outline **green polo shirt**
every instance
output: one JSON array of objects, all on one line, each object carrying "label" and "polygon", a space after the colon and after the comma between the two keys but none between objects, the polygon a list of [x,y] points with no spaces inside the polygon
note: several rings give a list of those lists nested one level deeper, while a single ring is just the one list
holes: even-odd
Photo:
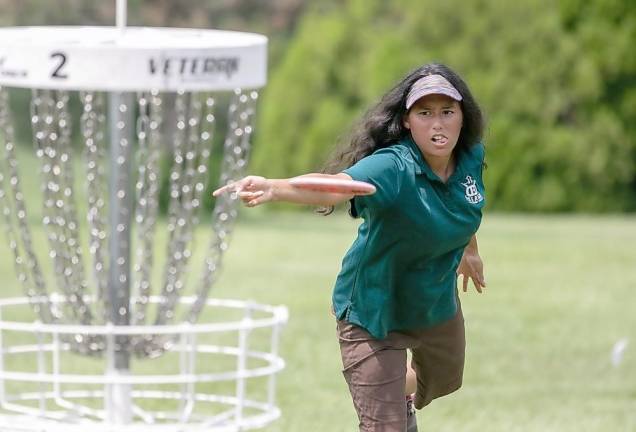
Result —
[{"label": "green polo shirt", "polygon": [[411,330],[429,327],[452,318],[457,311],[456,294],[456,271],[464,249],[479,227],[484,203],[484,188],[482,180],[484,149],[482,143],[458,154],[456,169],[445,183],[431,170],[415,143],[409,138],[389,147],[378,150],[344,171],[354,179],[371,183],[378,189],[373,195],[355,197],[352,201],[353,214],[363,218],[357,237],[343,260],[341,270],[337,278],[333,295],[333,305],[337,317],[363,327],[375,338],[382,339],[392,330]]}]

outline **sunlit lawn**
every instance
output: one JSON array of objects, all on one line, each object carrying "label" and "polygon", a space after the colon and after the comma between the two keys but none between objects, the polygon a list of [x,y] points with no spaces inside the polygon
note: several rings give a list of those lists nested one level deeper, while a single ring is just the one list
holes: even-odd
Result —
[{"label": "sunlit lawn", "polygon": [[[462,296],[467,324],[468,349],[465,384],[461,391],[434,403],[418,414],[421,431],[636,431],[636,312],[636,217],[555,217],[487,215],[479,233],[481,251],[486,265],[487,293],[480,295],[473,291]],[[343,215],[329,216],[263,214],[245,221],[238,229],[217,294],[247,296],[266,302],[288,304],[291,316],[283,347],[289,366],[281,378],[280,399],[285,416],[268,431],[354,431],[357,423],[340,370],[338,347],[334,337],[333,319],[328,312],[331,286],[342,255],[353,238],[356,224]],[[613,345],[625,336],[631,340],[620,364],[613,368],[610,355]]]},{"label": "sunlit lawn", "polygon": [[[473,291],[462,295],[467,328],[468,348],[464,389],[434,403],[418,414],[421,431],[564,431],[633,432],[636,427],[636,217],[495,215],[487,213],[478,237],[486,268],[487,293],[480,295]],[[331,289],[342,257],[355,235],[357,223],[342,213],[321,218],[310,211],[280,213],[256,209],[243,211],[211,296],[254,300],[261,303],[288,305],[291,319],[283,334],[282,351],[288,366],[279,377],[278,398],[284,417],[265,429],[269,432],[355,431],[357,422],[340,369],[340,361],[333,318],[329,312]],[[40,257],[45,258],[45,240],[38,222],[41,202],[38,196],[38,176],[23,176],[35,241]],[[3,298],[22,294],[15,277],[12,254],[3,239],[0,249],[0,273]],[[210,232],[204,223],[197,232],[197,248],[190,273],[191,279],[201,268],[201,253],[206,248]],[[630,341],[619,366],[612,366],[610,354],[615,343],[626,338]],[[165,222],[159,224],[156,252],[165,251]],[[22,172],[34,172],[39,168],[27,157]],[[160,367],[152,362],[138,362],[134,369]],[[82,360],[65,368],[89,368]],[[50,269],[46,259],[41,263]]]},{"label": "sunlit lawn", "polygon": [[[480,295],[472,291],[462,296],[467,325],[468,347],[465,384],[460,392],[435,402],[417,415],[421,431],[636,431],[636,264],[636,217],[565,217],[486,215],[479,237],[482,256],[486,265],[487,293]],[[324,218],[310,213],[276,213],[244,210],[224,262],[222,274],[212,293],[215,297],[249,299],[263,303],[288,305],[291,319],[283,335],[282,351],[288,366],[279,377],[278,399],[284,416],[265,431],[356,431],[357,421],[341,373],[333,319],[329,312],[331,288],[342,256],[353,239],[357,223],[341,213]],[[0,249],[3,296],[20,295],[7,246]],[[623,337],[631,340],[618,367],[611,364],[612,346]]]}]

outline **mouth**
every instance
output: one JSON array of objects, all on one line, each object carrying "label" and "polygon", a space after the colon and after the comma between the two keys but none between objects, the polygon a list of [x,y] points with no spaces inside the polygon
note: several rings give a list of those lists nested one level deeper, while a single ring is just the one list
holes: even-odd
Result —
[{"label": "mouth", "polygon": [[436,145],[441,146],[445,145],[448,141],[448,137],[442,134],[436,134],[431,137],[431,141]]}]

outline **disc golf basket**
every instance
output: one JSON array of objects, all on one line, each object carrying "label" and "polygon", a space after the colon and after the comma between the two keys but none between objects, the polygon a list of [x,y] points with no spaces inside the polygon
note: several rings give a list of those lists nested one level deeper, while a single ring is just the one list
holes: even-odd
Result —
[{"label": "disc golf basket", "polygon": [[[277,351],[280,330],[287,320],[287,309],[244,301],[209,299],[237,213],[237,196],[229,194],[216,199],[210,226],[198,228],[207,194],[217,117],[227,116],[227,129],[218,176],[220,185],[242,177],[247,162],[257,90],[265,84],[267,38],[255,34],[209,30],[126,28],[124,1],[118,3],[118,27],[29,27],[0,29],[0,206],[18,278],[24,289],[24,297],[0,299],[0,429],[19,431],[124,431],[171,430],[237,431],[263,427],[281,415],[275,403],[275,374],[285,366]],[[16,146],[14,127],[17,118],[30,118],[38,172],[24,172],[19,165],[21,150]],[[9,100],[11,88],[31,89],[30,112],[14,112]],[[39,178],[41,196],[25,197],[22,185],[30,177]],[[160,216],[161,178],[166,178],[167,215]],[[209,247],[199,254],[193,242],[211,232]],[[27,212],[34,203],[42,210],[40,219]],[[195,259],[201,266],[199,273],[191,268]]]}]

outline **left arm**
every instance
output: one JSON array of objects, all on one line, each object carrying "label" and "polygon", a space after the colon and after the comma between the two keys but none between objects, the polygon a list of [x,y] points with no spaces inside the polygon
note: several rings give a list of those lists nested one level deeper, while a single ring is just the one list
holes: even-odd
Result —
[{"label": "left arm", "polygon": [[476,235],[473,235],[465,248],[459,265],[457,271],[457,275],[459,276],[463,275],[463,291],[466,292],[468,285],[468,278],[472,279],[474,285],[477,291],[481,294],[486,286],[485,280],[483,274],[483,263],[479,255]]}]

